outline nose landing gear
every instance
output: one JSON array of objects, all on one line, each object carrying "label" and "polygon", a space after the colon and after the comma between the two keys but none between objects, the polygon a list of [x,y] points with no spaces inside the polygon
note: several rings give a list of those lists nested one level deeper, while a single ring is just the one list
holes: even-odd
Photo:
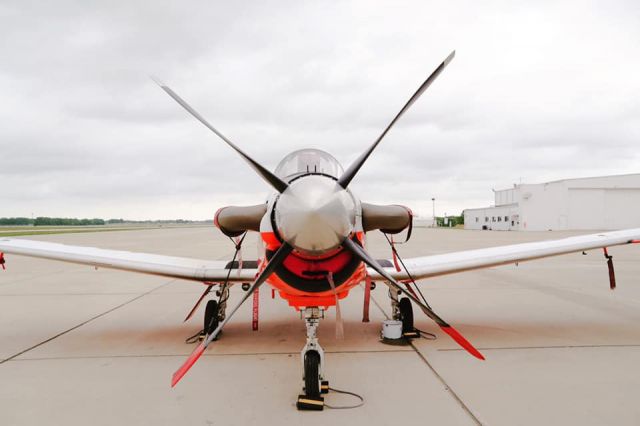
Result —
[{"label": "nose landing gear", "polygon": [[324,406],[324,398],[320,395],[327,393],[329,388],[328,381],[324,381],[322,371],[324,360],[324,351],[318,342],[316,333],[320,320],[323,316],[323,311],[318,307],[307,307],[302,311],[304,316],[307,336],[306,344],[301,352],[301,357],[303,368],[304,394],[298,396],[296,407],[300,410],[323,410]]}]

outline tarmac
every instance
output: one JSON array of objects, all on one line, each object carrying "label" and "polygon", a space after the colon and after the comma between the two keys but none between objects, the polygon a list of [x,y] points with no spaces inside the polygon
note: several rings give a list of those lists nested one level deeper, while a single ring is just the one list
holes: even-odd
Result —
[{"label": "tarmac", "polygon": [[[261,290],[259,331],[251,330],[251,302],[242,307],[223,333],[175,389],[170,387],[170,377],[193,349],[184,339],[201,329],[203,308],[186,324],[183,319],[205,287],[197,283],[7,255],[7,271],[0,271],[0,425],[115,425],[289,425],[425,425],[640,424],[640,245],[610,248],[616,268],[618,288],[610,292],[606,263],[601,250],[436,278],[419,283],[434,310],[453,325],[487,357],[485,362],[471,357],[415,309],[417,328],[436,334],[437,340],[418,339],[408,346],[388,346],[379,341],[381,323],[390,313],[389,299],[382,283],[373,291],[369,323],[362,323],[363,291],[358,287],[341,304],[345,325],[345,340],[335,339],[334,309],[329,310],[319,329],[320,342],[326,350],[325,374],[333,387],[362,394],[366,404],[356,409],[298,412],[294,403],[302,388],[300,352],[305,340],[304,325],[296,312],[264,286]],[[234,245],[213,228],[181,228],[40,236],[27,238],[79,245],[202,258],[230,259]],[[577,232],[498,232],[416,228],[410,242],[398,249],[406,257],[564,237]],[[378,233],[368,237],[369,250],[377,257],[389,257],[389,248]],[[245,241],[243,259],[256,259],[256,237]],[[350,397],[331,393],[325,399],[331,405],[352,404]],[[238,285],[232,291],[230,305],[236,303],[242,290]]]}]

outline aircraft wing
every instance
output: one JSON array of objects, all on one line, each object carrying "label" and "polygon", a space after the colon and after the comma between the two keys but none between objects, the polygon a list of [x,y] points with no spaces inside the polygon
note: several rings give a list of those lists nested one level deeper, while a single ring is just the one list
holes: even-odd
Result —
[{"label": "aircraft wing", "polygon": [[[214,282],[225,281],[230,267],[234,269],[229,276],[230,282],[249,282],[254,279],[258,269],[255,261],[245,261],[242,270],[238,271],[236,266],[224,261],[206,260],[77,246],[21,239],[0,238],[0,252],[87,265],[149,274],[202,282],[207,281]],[[521,262],[565,254],[640,242],[640,228],[571,237],[562,239],[470,250],[443,254],[402,259],[414,280]],[[410,279],[404,269],[399,272],[394,269],[392,261],[385,261],[383,266],[395,278],[399,280]],[[367,268],[373,281],[383,281],[382,277],[373,269]]]},{"label": "aircraft wing", "polygon": [[[142,253],[94,248],[92,247],[74,246],[47,242],[19,239],[0,238],[0,252],[87,265],[98,267],[129,271],[202,282],[217,282],[224,281],[228,274],[230,282],[252,282],[258,270],[255,262],[243,262],[247,267],[239,271],[236,264],[232,265],[225,261],[206,260]],[[229,274],[229,267],[235,269]]]},{"label": "aircraft wing", "polygon": [[[413,279],[420,279],[509,264],[527,261],[565,254],[633,243],[640,243],[640,228],[577,236],[560,239],[487,248],[455,252],[443,254],[402,259]],[[384,268],[397,280],[409,279],[408,275],[403,269],[399,272],[393,267]],[[374,269],[368,268],[368,272],[374,281],[385,281]]]}]

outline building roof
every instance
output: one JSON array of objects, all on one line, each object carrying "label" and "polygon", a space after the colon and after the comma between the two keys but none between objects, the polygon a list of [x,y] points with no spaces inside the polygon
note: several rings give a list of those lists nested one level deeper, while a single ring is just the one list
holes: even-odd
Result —
[{"label": "building roof", "polygon": [[516,184],[512,187],[496,190],[497,191],[504,191],[513,189],[523,185],[543,185],[563,182],[568,181],[585,180],[592,179],[615,178],[632,176],[636,176],[640,178],[640,173],[629,173],[627,174],[611,175],[597,176],[593,176],[573,178],[567,178],[556,180],[544,182],[536,183],[524,183]]}]

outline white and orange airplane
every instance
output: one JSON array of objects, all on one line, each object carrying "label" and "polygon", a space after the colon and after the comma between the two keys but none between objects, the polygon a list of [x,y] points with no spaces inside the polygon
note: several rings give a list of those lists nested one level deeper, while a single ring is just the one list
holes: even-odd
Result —
[{"label": "white and orange airplane", "polygon": [[[353,287],[363,282],[382,282],[389,287],[394,319],[402,322],[403,331],[412,331],[412,303],[418,307],[458,344],[476,358],[484,359],[483,355],[448,323],[435,313],[424,298],[419,298],[411,286],[415,280],[601,248],[613,246],[640,242],[640,229],[607,232],[548,241],[504,246],[405,259],[402,268],[388,260],[379,261],[369,255],[364,244],[364,233],[377,230],[390,235],[412,227],[412,214],[408,208],[395,205],[382,206],[360,202],[349,189],[349,185],[370,155],[392,127],[439,75],[455,56],[453,51],[423,83],[370,147],[344,171],[338,161],[326,152],[314,149],[303,149],[287,155],[273,172],[261,165],[223,135],[171,89],[160,82],[160,87],[193,116],[236,151],[275,191],[266,202],[252,206],[222,208],[215,214],[215,225],[227,236],[238,237],[249,231],[259,232],[265,247],[264,257],[256,262],[231,262],[204,260],[74,246],[28,240],[0,238],[0,263],[4,263],[3,253],[7,253],[163,276],[205,283],[207,288],[187,317],[191,316],[214,285],[219,285],[218,300],[209,300],[205,312],[204,339],[172,377],[172,387],[180,380],[214,340],[241,305],[266,281],[289,305],[302,313],[307,329],[307,342],[302,351],[304,370],[304,395],[299,400],[299,407],[322,405],[324,352],[318,342],[316,330],[325,310],[339,306],[339,300],[347,297]],[[227,313],[226,306],[231,284],[252,282],[236,306]],[[611,287],[615,286],[612,260],[608,257]]]}]

